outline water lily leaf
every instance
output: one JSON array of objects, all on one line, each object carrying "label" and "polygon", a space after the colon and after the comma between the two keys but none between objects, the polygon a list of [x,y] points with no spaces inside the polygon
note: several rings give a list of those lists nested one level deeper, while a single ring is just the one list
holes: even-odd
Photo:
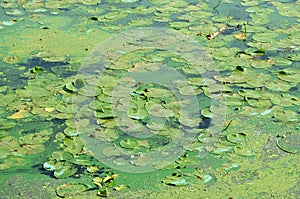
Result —
[{"label": "water lily leaf", "polygon": [[152,97],[157,98],[166,98],[174,96],[172,95],[174,94],[170,91],[166,89],[156,88],[148,88],[145,93],[145,94],[148,98]]},{"label": "water lily leaf", "polygon": [[248,99],[246,100],[250,106],[261,108],[263,107],[267,108],[271,106],[272,104],[270,100],[268,99],[264,99],[266,100],[262,99],[257,100],[255,99]]},{"label": "water lily leaf", "polygon": [[176,163],[183,165],[198,165],[199,163],[199,159],[190,157],[180,157],[177,161],[176,159]]},{"label": "water lily leaf", "polygon": [[132,133],[136,133],[147,132],[147,130],[145,126],[140,122],[134,119],[128,118],[126,114],[125,116],[117,118],[117,122],[118,126],[122,128],[122,130],[128,132]]},{"label": "water lily leaf", "polygon": [[100,87],[93,85],[87,85],[89,86],[85,86],[81,88],[81,89],[77,92],[81,95],[89,97],[93,97],[98,95],[102,93],[102,89],[101,91]]},{"label": "water lily leaf", "polygon": [[56,105],[55,108],[57,111],[62,113],[69,114],[73,114],[73,112],[77,109],[76,106],[78,105],[74,104],[76,105],[72,104],[68,104],[60,103]]},{"label": "water lily leaf", "polygon": [[169,176],[164,180],[162,180],[162,182],[168,185],[177,186],[184,186],[189,185],[188,181],[185,178],[176,176]]},{"label": "water lily leaf", "polygon": [[57,196],[64,198],[76,197],[83,193],[90,188],[91,188],[90,186],[82,183],[71,183],[69,184],[64,184],[56,188],[55,193],[56,191]]},{"label": "water lily leaf", "polygon": [[277,139],[277,146],[284,151],[289,153],[300,154],[300,137],[299,133],[294,132],[290,132],[285,135]]},{"label": "water lily leaf", "polygon": [[274,117],[279,120],[284,122],[288,122],[299,121],[299,115],[298,113],[291,110],[278,110],[274,113]]},{"label": "water lily leaf", "polygon": [[169,24],[172,28],[176,29],[180,29],[188,26],[191,24],[188,22],[170,22]]},{"label": "water lily leaf", "polygon": [[[133,102],[131,102],[128,108],[128,110],[126,114],[127,114],[127,116],[133,119],[143,119],[147,117],[148,116],[148,112],[144,109],[146,108],[140,108],[138,104]],[[143,101],[142,104],[144,105]]]},{"label": "water lily leaf", "polygon": [[[165,124],[164,125],[165,119],[161,118],[157,119],[156,117],[155,121],[151,121],[151,123],[147,123],[146,125],[149,129],[157,131],[162,130],[164,128]],[[160,119],[162,120],[159,120]]]},{"label": "water lily leaf", "polygon": [[191,127],[195,127],[199,126],[199,125],[202,120],[201,118],[193,117],[190,115],[185,114],[181,114],[180,119],[179,117],[179,122],[184,125],[187,126]]},{"label": "water lily leaf", "polygon": [[272,58],[275,60],[276,65],[281,66],[285,66],[293,64],[291,63],[293,62],[289,60],[281,57],[276,57]]},{"label": "water lily leaf", "polygon": [[226,153],[228,152],[233,150],[232,149],[235,147],[230,145],[225,145],[222,143],[223,144],[219,143],[216,143],[211,151],[211,153],[215,154],[219,154],[217,155]]},{"label": "water lily leaf", "polygon": [[15,94],[8,94],[4,95],[0,94],[1,99],[0,102],[0,107],[4,107],[6,106],[15,100],[16,98]]},{"label": "water lily leaf", "polygon": [[152,165],[150,164],[154,161],[148,156],[146,156],[142,154],[140,155],[135,159],[130,160],[130,164],[137,166],[143,166]]},{"label": "water lily leaf", "polygon": [[235,171],[239,169],[240,167],[240,165],[236,163],[231,163],[233,164],[227,164],[222,166],[225,167],[224,169],[226,172]]},{"label": "water lily leaf", "polygon": [[243,156],[248,156],[246,157],[251,156],[255,155],[254,154],[254,151],[253,150],[243,146],[244,145],[239,145],[235,147],[234,148],[234,152],[238,155]]},{"label": "water lily leaf", "polygon": [[210,110],[209,108],[205,108],[201,110],[201,115],[207,118],[212,118],[214,115]]},{"label": "water lily leaf", "polygon": [[125,155],[126,153],[123,148],[111,146],[108,147],[103,150],[103,154],[107,156],[107,157],[116,156]]},{"label": "water lily leaf", "polygon": [[183,95],[194,96],[203,92],[201,89],[195,86],[188,85],[190,86],[185,86],[180,88],[179,91],[180,94]]},{"label": "water lily leaf", "polygon": [[204,73],[206,69],[203,67],[200,68],[195,66],[186,65],[182,67],[183,72],[187,74],[196,75]]},{"label": "water lily leaf", "polygon": [[204,183],[208,183],[213,180],[213,176],[208,174],[209,175],[206,175],[202,178],[204,178]]},{"label": "water lily leaf", "polygon": [[117,139],[118,139],[119,135],[117,131],[114,129],[112,129],[108,128],[104,130],[100,129],[102,130],[97,130],[94,132],[96,137],[99,138],[103,138],[100,140],[105,140],[109,142],[111,142]]},{"label": "water lily leaf", "polygon": [[10,134],[5,130],[0,130],[0,138],[2,138],[8,136]]},{"label": "water lily leaf", "polygon": [[295,68],[291,67],[289,68],[285,68],[281,71],[287,74],[291,74],[300,73],[300,69],[296,67]]},{"label": "water lily leaf", "polygon": [[160,104],[154,103],[156,102],[149,101],[148,103],[147,101],[145,108],[146,106],[146,108],[149,113],[150,114],[156,117],[171,117],[175,115],[173,111],[168,109],[166,109]]},{"label": "water lily leaf", "polygon": [[115,21],[123,18],[127,15],[126,13],[122,13],[117,11],[113,12],[109,12],[108,14],[103,15],[99,17],[98,16],[98,21],[102,22],[106,22]]},{"label": "water lily leaf", "polygon": [[250,65],[254,68],[267,68],[272,66],[276,63],[277,66],[277,61],[272,59],[263,60],[259,59],[252,59],[254,60],[250,60]]},{"label": "water lily leaf", "polygon": [[48,171],[52,171],[56,170],[56,167],[54,162],[52,161],[48,161],[50,162],[46,162],[43,164],[43,168]]},{"label": "water lily leaf", "polygon": [[111,108],[104,108],[102,109],[98,111],[98,110],[94,112],[95,117],[103,119],[110,119],[116,117],[115,113],[114,112]]},{"label": "water lily leaf", "polygon": [[70,82],[66,84],[66,89],[72,92],[76,92],[81,88],[85,86],[85,80],[83,79],[77,79],[74,81]]},{"label": "water lily leaf", "polygon": [[246,140],[246,134],[242,133],[238,133],[234,134],[230,134],[226,136],[227,140],[233,143],[238,143],[245,142]]},{"label": "water lily leaf", "polygon": [[118,79],[116,77],[107,75],[104,75],[103,77],[102,75],[98,81],[98,86],[102,87],[100,88],[107,87],[115,87],[117,85],[118,81]]},{"label": "water lily leaf", "polygon": [[288,74],[282,71],[282,73],[281,71],[278,75],[278,78],[285,81],[295,83],[299,83],[300,79],[300,73],[294,74]]},{"label": "water lily leaf", "polygon": [[62,97],[62,101],[69,104],[79,104],[89,99],[88,97],[76,94],[69,93],[65,93]]},{"label": "water lily leaf", "polygon": [[292,83],[288,83],[285,81],[278,79],[271,81],[267,83],[266,83],[265,87],[273,91],[285,92],[290,90],[292,87],[296,86],[296,82]]},{"label": "water lily leaf", "polygon": [[130,165],[130,164],[129,160],[122,158],[117,158],[113,160],[113,162],[114,164],[119,166]]},{"label": "water lily leaf", "polygon": [[286,107],[293,106],[293,104],[297,104],[298,100],[297,98],[288,94],[283,94],[279,95],[274,95],[274,97],[270,98],[273,104],[280,105],[278,106]]},{"label": "water lily leaf", "polygon": [[5,119],[1,119],[0,117],[0,129],[8,129],[14,127],[16,124],[16,122],[9,120]]},{"label": "water lily leaf", "polygon": [[271,42],[276,39],[277,36],[279,36],[279,34],[275,32],[271,31],[273,32],[269,31],[271,32],[258,33],[254,34],[252,38],[257,41],[262,42]]},{"label": "water lily leaf", "polygon": [[65,178],[69,177],[73,175],[77,172],[77,169],[76,168],[72,168],[72,166],[68,165],[61,165],[60,168],[59,168],[54,171],[54,175],[55,177],[60,179],[61,178]]},{"label": "water lily leaf", "polygon": [[52,158],[53,158],[58,161],[63,161],[68,160],[73,158],[72,154],[68,153],[69,152],[59,151],[54,151],[52,154]]},{"label": "water lily leaf", "polygon": [[121,140],[120,143],[121,146],[128,149],[132,149],[138,146],[138,142],[136,140],[130,139],[124,139],[126,140]]},{"label": "water lily leaf", "polygon": [[52,95],[54,94],[45,88],[39,86],[31,85],[32,86],[27,86],[26,85],[25,90],[17,90],[16,93],[24,97],[25,98],[39,98],[47,96],[47,97]]},{"label": "water lily leaf", "polygon": [[229,106],[238,106],[242,105],[244,100],[241,96],[234,94],[230,95],[223,95],[225,96],[225,100],[221,101],[221,105],[222,104]]},{"label": "water lily leaf", "polygon": [[70,137],[78,136],[78,135],[83,134],[76,129],[69,127],[67,127],[66,129],[65,127],[64,134]]},{"label": "water lily leaf", "polygon": [[112,188],[115,190],[118,191],[126,190],[130,188],[128,185],[121,185],[117,187]]},{"label": "water lily leaf", "polygon": [[288,59],[295,62],[299,62],[300,60],[300,53],[296,54],[289,55]]},{"label": "water lily leaf", "polygon": [[65,146],[64,151],[70,153],[74,156],[79,154],[82,151],[83,147],[82,141],[80,137],[78,136],[76,137],[65,137],[65,140],[64,138],[63,142],[66,147]]}]

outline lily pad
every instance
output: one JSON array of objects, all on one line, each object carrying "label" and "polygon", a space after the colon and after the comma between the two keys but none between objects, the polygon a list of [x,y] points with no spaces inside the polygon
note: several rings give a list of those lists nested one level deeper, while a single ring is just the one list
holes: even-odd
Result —
[{"label": "lily pad", "polygon": [[227,140],[233,143],[238,143],[245,142],[246,140],[246,134],[242,133],[238,133],[234,134],[230,134],[226,136]]},{"label": "lily pad", "polygon": [[85,184],[81,183],[72,183],[68,184],[64,184],[56,188],[56,191],[55,189],[57,196],[64,198],[75,197],[76,197],[81,194],[83,194],[91,187]]},{"label": "lily pad", "polygon": [[177,186],[185,186],[190,184],[188,182],[186,178],[175,176],[169,176],[164,180],[162,180],[162,182],[168,185]]},{"label": "lily pad", "polygon": [[290,132],[286,134],[277,139],[277,146],[284,151],[289,153],[300,154],[300,134],[295,132]]},{"label": "lily pad", "polygon": [[73,166],[67,165],[61,165],[60,168],[56,169],[54,173],[54,176],[57,178],[65,178],[69,177],[73,175],[77,172],[77,169],[72,167]]},{"label": "lily pad", "polygon": [[85,86],[85,82],[84,79],[75,79],[77,80],[67,83],[66,86],[67,90],[71,91],[72,92],[76,92],[81,88]]},{"label": "lily pad", "polygon": [[126,140],[122,140],[120,143],[121,146],[128,149],[132,149],[138,146],[138,142],[136,140],[130,139],[124,139]]}]

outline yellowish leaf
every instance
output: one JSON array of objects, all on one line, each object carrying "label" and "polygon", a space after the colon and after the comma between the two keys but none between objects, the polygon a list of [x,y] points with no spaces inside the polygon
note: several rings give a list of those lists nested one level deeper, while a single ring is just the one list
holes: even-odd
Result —
[{"label": "yellowish leaf", "polygon": [[232,35],[237,39],[240,40],[242,40],[246,39],[246,35],[243,31],[242,33]]},{"label": "yellowish leaf", "polygon": [[10,119],[20,119],[26,117],[26,116],[28,112],[25,110],[20,110],[8,117]]}]

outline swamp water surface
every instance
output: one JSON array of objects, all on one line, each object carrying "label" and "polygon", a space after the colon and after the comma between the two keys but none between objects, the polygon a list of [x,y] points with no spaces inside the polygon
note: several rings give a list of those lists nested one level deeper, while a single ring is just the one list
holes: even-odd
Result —
[{"label": "swamp water surface", "polygon": [[283,0],[271,1],[213,1],[125,0],[15,1],[1,1],[0,20],[0,165],[1,179],[0,198],[97,198],[101,197],[120,198],[297,198],[300,194],[300,124],[300,32],[300,2]]}]

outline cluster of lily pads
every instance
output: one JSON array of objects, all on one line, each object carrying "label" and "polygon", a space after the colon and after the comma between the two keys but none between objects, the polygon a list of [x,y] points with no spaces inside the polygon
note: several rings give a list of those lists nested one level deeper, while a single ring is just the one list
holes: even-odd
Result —
[{"label": "cluster of lily pads", "polygon": [[[192,56],[187,59],[162,49],[140,51],[134,48],[134,42],[125,47],[133,49],[130,53],[116,52],[120,57],[111,64],[100,78],[90,72],[88,78],[74,75],[82,58],[76,61],[77,57],[69,57],[70,51],[58,56],[50,50],[36,49],[26,54],[24,50],[9,52],[0,45],[3,62],[12,65],[19,64],[18,73],[25,72],[21,77],[24,87],[11,89],[4,85],[9,83],[12,69],[1,72],[0,114],[4,117],[0,121],[0,154],[1,158],[0,171],[28,164],[27,156],[45,152],[48,141],[56,143],[47,160],[41,163],[45,173],[56,178],[64,178],[88,176],[92,179],[91,185],[70,183],[57,188],[57,195],[64,197],[76,189],[82,191],[98,189],[98,195],[108,196],[108,189],[120,190],[127,187],[114,184],[116,174],[92,158],[98,156],[84,147],[93,141],[103,143],[102,154],[100,158],[119,166],[163,168],[169,164],[165,162],[153,162],[153,157],[145,155],[151,151],[159,150],[182,136],[182,131],[177,130],[184,125],[186,129],[205,126],[205,122],[227,114],[229,120],[219,124],[223,130],[216,135],[212,129],[189,131],[196,138],[183,147],[187,152],[166,167],[172,174],[161,181],[172,186],[187,185],[200,179],[204,183],[215,181],[214,170],[202,169],[203,161],[223,157],[224,171],[232,171],[240,167],[235,161],[236,156],[245,158],[257,156],[270,135],[275,137],[275,143],[282,151],[299,155],[300,69],[299,10],[297,6],[299,2],[242,1],[238,4],[231,1],[222,2],[218,5],[213,2],[205,1],[194,3],[186,1],[142,1],[110,0],[106,2],[87,0],[77,1],[6,1],[1,3],[5,17],[0,23],[1,32],[23,23],[34,22],[45,31],[57,26],[41,17],[61,16],[74,17],[72,26],[66,26],[68,30],[82,31],[89,33],[98,30],[112,32],[146,26],[166,26],[195,38],[214,59],[213,63],[202,63],[201,67],[196,67],[193,63],[200,60]],[[162,63],[185,75],[186,79],[172,81],[175,89],[171,90],[163,85],[139,82],[126,73],[159,73]],[[21,132],[17,130],[21,122],[37,118],[51,122],[55,126],[57,121],[62,122],[62,131],[55,132],[47,125],[31,132]],[[46,68],[42,64],[29,67],[20,62],[21,58],[34,55],[46,63],[62,61],[61,65]],[[192,117],[188,114],[182,114],[182,106],[192,103],[188,96],[196,96],[199,103],[199,117]],[[258,130],[256,120],[273,123],[282,127],[285,132],[272,132],[271,128],[266,131],[261,123]],[[191,43],[183,46],[177,46],[176,52],[192,52],[194,47]],[[209,71],[219,71],[212,79],[206,79],[198,75]],[[220,99],[220,105],[211,104],[211,99]],[[167,45],[169,40],[159,41],[157,45]],[[92,64],[102,64],[103,60],[95,59]],[[108,54],[106,58],[109,59],[115,55]],[[178,96],[188,100],[178,100]],[[75,18],[80,14],[85,17]],[[226,160],[232,163],[226,165]],[[51,33],[49,37],[56,36]]]}]

